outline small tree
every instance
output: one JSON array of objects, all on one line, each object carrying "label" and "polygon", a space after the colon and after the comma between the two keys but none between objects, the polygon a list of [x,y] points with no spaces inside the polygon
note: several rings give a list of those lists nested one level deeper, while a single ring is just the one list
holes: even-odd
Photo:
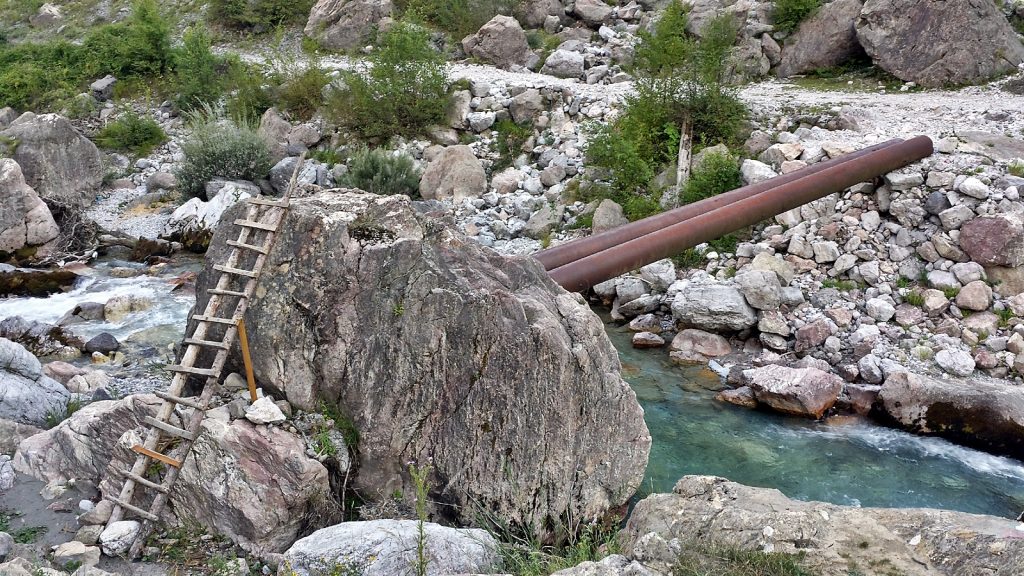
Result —
[{"label": "small tree", "polygon": [[211,104],[217,101],[222,93],[222,83],[217,71],[217,59],[211,51],[211,40],[206,27],[201,23],[190,26],[183,35],[183,44],[176,56],[175,76],[178,94],[177,101],[180,108],[188,110],[205,103]]},{"label": "small tree", "polygon": [[342,75],[342,84],[333,90],[328,103],[328,114],[342,127],[367,140],[380,141],[396,135],[407,136],[419,135],[429,126],[442,121],[449,94],[449,85],[445,73],[443,57],[431,45],[429,31],[409,21],[400,21],[389,30],[378,47],[369,58],[370,69],[366,73],[350,72]]},{"label": "small tree", "polygon": [[377,149],[362,148],[354,153],[348,165],[349,170],[342,178],[340,183],[342,186],[360,189],[371,193],[383,195],[403,194],[413,197],[417,197],[420,175],[409,156],[401,153],[396,154]]},{"label": "small tree", "polygon": [[189,114],[189,118],[192,135],[181,145],[186,158],[176,173],[180,188],[186,195],[199,197],[205,200],[205,184],[216,176],[232,179],[257,180],[265,177],[272,166],[268,146],[252,124],[244,119],[227,118],[221,109],[205,105]]}]

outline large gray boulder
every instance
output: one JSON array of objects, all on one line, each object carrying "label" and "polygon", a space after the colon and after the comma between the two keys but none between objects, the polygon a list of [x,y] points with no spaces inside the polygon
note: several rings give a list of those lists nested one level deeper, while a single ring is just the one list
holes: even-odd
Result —
[{"label": "large gray boulder", "polygon": [[711,283],[707,284],[691,284],[676,294],[671,306],[674,318],[687,326],[712,331],[739,331],[754,326],[758,320],[756,311],[748,304],[740,290],[731,285]]},{"label": "large gray boulder", "polygon": [[36,248],[36,255],[41,255],[46,252],[46,245],[56,239],[59,233],[59,229],[49,209],[32,188],[27,185],[19,165],[9,158],[0,158],[0,196],[3,200],[0,204],[0,253],[11,253],[27,248]]},{"label": "large gray boulder", "polygon": [[[252,552],[283,552],[293,543],[316,514],[315,507],[332,506],[327,468],[307,455],[305,442],[298,436],[278,427],[252,424],[246,419],[228,420],[214,416],[204,419],[199,435],[171,493],[170,512],[183,522],[194,522],[227,536],[245,550]],[[124,477],[118,470],[130,469],[136,457],[130,446],[143,441],[143,428],[128,430],[119,440],[100,487],[105,494],[118,495]]]},{"label": "large gray boulder", "polygon": [[[321,401],[337,407],[359,430],[359,474],[351,483],[366,496],[414,493],[405,463],[433,458],[430,502],[445,502],[435,510],[441,517],[470,523],[481,506],[508,523],[528,527],[541,536],[562,530],[564,518],[592,518],[626,501],[642,481],[651,440],[634,393],[620,376],[620,363],[599,319],[579,296],[560,289],[533,258],[500,256],[455,232],[445,211],[431,212],[433,203],[414,203],[404,196],[383,197],[346,190],[333,190],[293,201],[246,316],[256,377],[266,389],[280,391],[297,408],[316,409]],[[207,263],[223,262],[228,240],[237,232],[223,224],[213,238]],[[198,279],[199,308],[206,305],[206,291],[220,274],[207,267]],[[241,210],[237,206],[228,211],[227,223]]]},{"label": "large gray boulder", "polygon": [[837,66],[845,63],[863,51],[857,39],[855,23],[864,5],[863,0],[837,0],[824,5],[800,25],[794,34],[786,40],[776,72],[781,78],[813,71],[817,69]]},{"label": "large gray boulder", "polygon": [[[418,564],[419,522],[410,520],[375,520],[347,522],[321,529],[297,541],[285,554],[279,576],[319,576],[325,566],[345,566],[364,576],[415,576]],[[485,530],[452,528],[428,522],[423,525],[424,556],[428,574],[491,574],[501,563],[497,541]]]},{"label": "large gray boulder", "polygon": [[979,83],[1012,71],[1024,60],[1024,47],[1006,18],[992,0],[927,1],[913,0],[867,0],[856,24],[857,37],[867,53],[881,68],[903,80],[931,87]]},{"label": "large gray boulder", "polygon": [[327,48],[335,50],[348,50],[362,47],[369,42],[382,19],[392,17],[393,7],[391,0],[318,0],[311,10],[304,32],[306,36],[313,38]]},{"label": "large gray boulder", "polygon": [[968,380],[961,378],[951,380],[929,377],[906,372],[898,372],[887,377],[879,394],[880,405],[885,416],[904,429],[921,434],[940,436],[958,442],[1020,459],[1024,458],[1024,388],[995,380]]},{"label": "large gray boulder", "polygon": [[463,145],[448,146],[430,162],[421,177],[419,190],[422,197],[429,200],[451,200],[458,202],[468,198],[478,198],[487,191],[487,178],[482,165],[469,146]]},{"label": "large gray boulder", "polygon": [[525,33],[517,20],[511,17],[502,15],[497,15],[482,26],[476,34],[468,36],[462,40],[463,50],[471,56],[500,68],[509,69],[515,66],[525,66],[531,53],[529,47]]},{"label": "large gray boulder", "polygon": [[793,368],[777,365],[769,365],[759,368],[746,370],[743,374],[758,401],[782,413],[819,419],[834,405],[843,389],[843,381],[840,377],[812,367],[802,368]]},{"label": "large gray boulder", "polygon": [[1018,523],[1010,519],[941,510],[914,508],[863,508],[789,499],[776,489],[747,487],[716,476],[686,476],[678,481],[671,494],[654,494],[637,503],[620,537],[624,554],[652,568],[671,573],[670,567],[678,561],[681,546],[712,545],[801,555],[809,573],[836,576],[849,574],[851,566],[878,566],[884,558],[884,569],[870,574],[900,574],[905,576],[966,575],[1014,576],[1024,572],[1024,540],[1019,537]]},{"label": "large gray boulder", "polygon": [[70,397],[68,390],[58,382],[44,375],[39,360],[21,345],[4,338],[0,338],[0,417],[22,424],[45,425],[48,412],[62,414]]},{"label": "large gray boulder", "polygon": [[94,144],[75,129],[67,119],[57,114],[35,114],[27,111],[0,133],[0,142],[10,142],[7,155],[19,165],[26,181],[50,207],[58,206],[76,209],[92,204],[103,177],[102,157]]},{"label": "large gray boulder", "polygon": [[541,73],[563,78],[582,78],[584,71],[585,59],[582,53],[570,50],[562,49],[558,49],[549,55],[541,69]]}]

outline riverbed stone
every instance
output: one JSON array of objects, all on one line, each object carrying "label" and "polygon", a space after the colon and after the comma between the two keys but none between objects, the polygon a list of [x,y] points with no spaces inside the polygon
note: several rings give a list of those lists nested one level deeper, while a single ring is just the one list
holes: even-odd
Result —
[{"label": "riverbed stone", "polygon": [[797,352],[802,352],[810,350],[823,344],[827,338],[833,334],[833,327],[827,319],[820,319],[800,327],[796,332],[796,342],[794,348]]},{"label": "riverbed stone", "polygon": [[747,302],[740,291],[730,284],[690,284],[677,293],[671,305],[673,316],[676,320],[688,326],[705,330],[722,331],[738,331],[754,326],[758,320],[756,312]]},{"label": "riverbed stone", "polygon": [[469,36],[462,40],[462,46],[465,53],[478,59],[503,69],[509,69],[514,66],[523,66],[527,64],[530,51],[525,33],[517,20],[509,16],[501,15],[496,15],[481,27],[476,34]]},{"label": "riverbed stone", "polygon": [[421,178],[419,190],[424,199],[451,200],[459,202],[465,199],[478,198],[487,191],[487,178],[482,166],[470,147],[465,145],[447,146],[436,158],[429,163]]},{"label": "riverbed stone", "polygon": [[[562,531],[558,518],[593,516],[625,502],[641,481],[651,441],[634,393],[621,377],[619,361],[600,320],[579,296],[559,288],[533,257],[499,255],[462,236],[443,212],[419,211],[409,198],[333,190],[294,200],[266,264],[276,274],[263,274],[246,317],[256,379],[280,391],[295,408],[314,411],[325,400],[347,414],[360,434],[358,474],[350,484],[371,498],[390,498],[392,493],[415,494],[405,463],[433,457],[433,502],[446,502],[437,512],[454,521],[471,522],[479,505],[542,536]],[[211,268],[228,250],[233,226],[222,224],[213,240],[207,263],[197,282],[198,308],[205,306],[205,291],[220,274]],[[238,370],[241,358],[233,355],[227,369]],[[563,423],[557,429],[544,425],[551,417]],[[229,210],[228,223],[242,207]],[[531,413],[529,420],[513,416]]]},{"label": "riverbed stone", "polygon": [[53,413],[62,414],[70,397],[68,390],[58,382],[43,374],[42,366],[38,359],[21,345],[4,338],[0,338],[0,418],[11,420],[20,424],[39,426],[46,424],[48,415]]},{"label": "riverbed stone", "polygon": [[736,275],[735,282],[749,305],[757,310],[777,310],[781,304],[781,287],[778,276],[774,271],[747,269]]},{"label": "riverbed stone", "polygon": [[988,309],[992,303],[992,289],[988,284],[981,280],[974,280],[963,287],[956,296],[955,302],[959,308],[974,311],[983,311]]},{"label": "riverbed stone", "polygon": [[1010,576],[1018,573],[1024,553],[1024,541],[1018,537],[1017,522],[1010,519],[942,510],[898,508],[870,508],[791,500],[775,489],[747,487],[716,476],[686,476],[678,481],[670,494],[652,494],[637,503],[620,537],[624,554],[668,575],[679,559],[679,547],[699,537],[705,544],[804,555],[803,564],[813,574],[846,575],[849,565],[868,566],[884,557],[886,571],[911,576],[929,576],[935,574],[983,574]]},{"label": "riverbed stone", "polygon": [[[375,520],[346,522],[321,529],[299,540],[285,552],[282,564],[297,576],[317,576],[323,566],[342,565],[358,569],[363,576],[415,576],[418,559],[417,546],[420,524],[415,520]],[[452,528],[428,522],[423,524],[424,544],[423,554],[430,574],[489,574],[501,564],[497,541],[486,530],[467,528]]]},{"label": "riverbed stone", "polygon": [[672,361],[681,364],[704,364],[711,359],[732,353],[732,348],[729,343],[724,337],[697,329],[684,329],[678,333],[672,341],[670,347],[670,357]]},{"label": "riverbed stone", "polygon": [[37,257],[46,255],[49,250],[47,245],[57,238],[60,231],[49,209],[36,192],[26,182],[20,167],[14,160],[7,158],[0,158],[0,195],[4,200],[0,207],[0,253],[13,253],[27,248],[34,249]]},{"label": "riverbed stone", "polygon": [[863,6],[863,0],[838,0],[826,4],[811,14],[786,41],[782,50],[780,62],[775,72],[782,77],[809,72],[819,69],[835,67],[845,63],[863,51],[858,42],[854,23]]},{"label": "riverbed stone", "polygon": [[634,348],[642,349],[659,348],[665,345],[665,340],[659,335],[655,333],[647,331],[643,331],[634,334],[632,338],[631,343]]},{"label": "riverbed stone", "polygon": [[792,368],[776,365],[769,365],[763,367],[744,371],[744,375],[759,402],[766,404],[775,410],[783,413],[820,419],[828,409],[834,405],[843,388],[843,380],[837,376],[815,368]]},{"label": "riverbed stone", "polygon": [[138,521],[130,520],[122,520],[110,524],[104,529],[100,536],[100,543],[103,553],[109,556],[117,556],[125,554],[129,549],[141,529],[141,525]]},{"label": "riverbed stone", "polygon": [[349,50],[362,47],[369,41],[382,20],[392,16],[393,6],[391,0],[319,0],[311,9],[304,31],[305,35],[315,39],[325,47],[334,50]]},{"label": "riverbed stone", "polygon": [[975,362],[971,354],[964,350],[950,349],[944,349],[937,352],[935,356],[936,363],[946,372],[955,376],[963,377],[967,377],[971,375],[975,368]]},{"label": "riverbed stone", "polygon": [[622,206],[610,199],[604,199],[598,205],[594,213],[592,221],[592,229],[595,234],[616,228],[629,223],[629,219],[625,217]]},{"label": "riverbed stone", "polygon": [[1000,213],[1002,214],[980,216],[962,225],[959,241],[961,247],[971,259],[985,267],[995,266],[1016,267],[1024,263],[1024,216],[1018,213]]}]

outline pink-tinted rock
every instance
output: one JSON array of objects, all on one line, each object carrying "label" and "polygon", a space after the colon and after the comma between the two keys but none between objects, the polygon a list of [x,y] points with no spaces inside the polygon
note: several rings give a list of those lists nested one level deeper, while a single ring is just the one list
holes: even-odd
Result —
[{"label": "pink-tinted rock", "polygon": [[635,334],[632,339],[632,346],[639,349],[658,348],[664,346],[665,340],[658,335],[652,332],[640,332]]},{"label": "pink-tinted rock", "polygon": [[800,328],[796,332],[796,338],[795,351],[800,352],[807,351],[824,343],[827,338],[832,335],[832,327],[826,319],[821,319]]},{"label": "pink-tinted rock", "polygon": [[674,362],[682,364],[705,364],[709,359],[726,355],[733,352],[729,342],[722,336],[695,329],[685,329],[676,335],[671,344],[671,350],[670,357]]},{"label": "pink-tinted rock", "polygon": [[717,400],[748,408],[756,408],[758,403],[753,391],[750,387],[744,386],[739,388],[722,390],[715,396]]},{"label": "pink-tinted rock", "polygon": [[867,416],[881,389],[881,385],[861,384],[847,384],[845,390],[851,407],[858,415]]},{"label": "pink-tinted rock", "polygon": [[1021,216],[1015,213],[977,217],[962,226],[959,240],[961,247],[974,261],[986,266],[1002,266],[1015,267],[1024,263],[1024,223]]},{"label": "pink-tinted rock", "polygon": [[749,370],[744,373],[758,401],[768,405],[778,412],[820,419],[828,409],[834,405],[843,388],[843,380],[837,376],[815,368],[796,369],[777,365],[770,365]]}]

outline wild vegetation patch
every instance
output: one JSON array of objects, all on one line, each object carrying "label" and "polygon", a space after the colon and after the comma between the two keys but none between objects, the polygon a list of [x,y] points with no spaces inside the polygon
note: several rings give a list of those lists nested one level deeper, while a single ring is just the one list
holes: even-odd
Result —
[{"label": "wild vegetation patch", "polygon": [[418,197],[420,174],[416,168],[412,158],[403,153],[395,153],[384,150],[363,147],[357,150],[352,156],[348,164],[348,171],[341,179],[340,184],[345,187],[355,188],[375,194],[386,195],[403,194],[412,197]]},{"label": "wild vegetation patch", "polygon": [[821,6],[823,0],[775,0],[772,15],[772,20],[777,30],[790,31],[794,30],[817,9]]},{"label": "wild vegetation patch", "polygon": [[137,156],[146,156],[157,146],[167,141],[167,136],[158,124],[152,118],[142,117],[133,112],[128,112],[104,127],[97,135],[94,140],[98,145],[105,148],[129,152]]},{"label": "wild vegetation patch", "polygon": [[188,196],[205,197],[204,184],[216,176],[232,179],[258,180],[266,176],[272,166],[268,146],[250,119],[229,117],[221,108],[205,106],[189,114],[188,118],[192,133],[181,145],[186,158],[176,172],[180,190]]}]

